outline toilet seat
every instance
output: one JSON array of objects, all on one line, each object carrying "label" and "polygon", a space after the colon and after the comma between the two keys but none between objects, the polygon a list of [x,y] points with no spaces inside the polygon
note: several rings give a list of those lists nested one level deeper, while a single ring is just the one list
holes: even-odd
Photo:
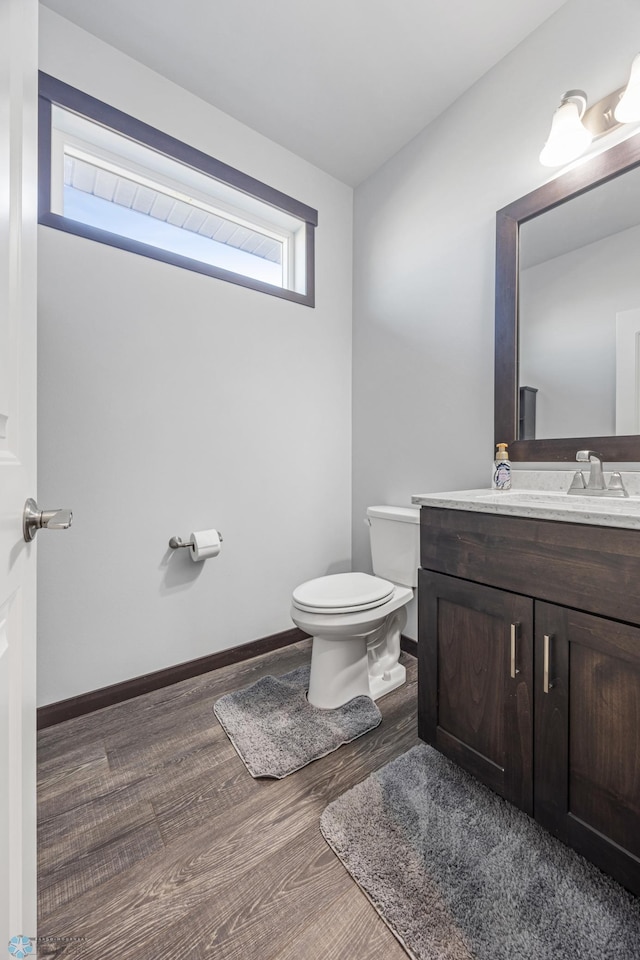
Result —
[{"label": "toilet seat", "polygon": [[292,601],[294,607],[302,611],[319,614],[346,614],[373,609],[389,601],[395,589],[394,583],[366,573],[351,573],[330,575],[305,582],[294,590]]}]

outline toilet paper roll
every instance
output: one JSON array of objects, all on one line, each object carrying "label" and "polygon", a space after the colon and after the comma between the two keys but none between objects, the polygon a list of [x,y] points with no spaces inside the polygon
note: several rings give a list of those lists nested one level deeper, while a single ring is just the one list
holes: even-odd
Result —
[{"label": "toilet paper roll", "polygon": [[220,552],[221,547],[219,534],[216,529],[193,532],[190,535],[191,546],[190,551],[191,559],[195,562],[200,561],[217,556]]}]

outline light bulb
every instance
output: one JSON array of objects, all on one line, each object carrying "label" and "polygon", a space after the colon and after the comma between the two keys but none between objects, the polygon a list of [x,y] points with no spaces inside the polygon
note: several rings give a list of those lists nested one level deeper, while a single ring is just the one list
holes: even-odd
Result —
[{"label": "light bulb", "polygon": [[634,59],[631,68],[630,75],[627,87],[614,111],[614,115],[616,120],[621,123],[626,123],[640,121],[640,53]]},{"label": "light bulb", "polygon": [[584,106],[580,105],[573,99],[566,99],[566,94],[562,102],[555,112],[552,121],[551,129],[546,143],[539,157],[541,165],[552,167],[564,165],[581,155],[588,147],[592,140],[592,135],[584,126],[581,121]]}]

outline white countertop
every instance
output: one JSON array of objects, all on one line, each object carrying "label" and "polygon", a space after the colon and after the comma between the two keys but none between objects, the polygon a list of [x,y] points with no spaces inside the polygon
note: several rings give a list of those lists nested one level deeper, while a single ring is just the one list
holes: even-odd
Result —
[{"label": "white countertop", "polygon": [[[619,498],[573,495],[566,494],[575,471],[536,471],[520,470],[512,472],[512,487],[510,491],[493,490],[489,487],[480,489],[419,494],[412,496],[412,503],[424,506],[579,523],[635,529],[640,529],[640,472],[622,472],[622,479],[629,493],[629,498]],[[605,478],[608,483],[610,473],[605,471]]]}]

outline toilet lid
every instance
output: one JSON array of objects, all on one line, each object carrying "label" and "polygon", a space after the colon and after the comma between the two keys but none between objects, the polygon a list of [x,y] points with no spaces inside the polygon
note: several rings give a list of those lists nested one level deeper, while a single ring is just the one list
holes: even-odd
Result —
[{"label": "toilet lid", "polygon": [[302,611],[322,613],[347,613],[368,610],[381,605],[389,600],[394,591],[394,584],[389,581],[363,573],[347,573],[326,576],[308,581],[297,587],[293,593],[293,605]]}]

